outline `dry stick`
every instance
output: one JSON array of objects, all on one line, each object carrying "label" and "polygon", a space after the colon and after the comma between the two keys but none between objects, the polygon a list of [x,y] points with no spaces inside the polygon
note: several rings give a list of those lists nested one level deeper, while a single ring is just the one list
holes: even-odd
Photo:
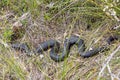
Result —
[{"label": "dry stick", "polygon": [[0,40],[0,44],[2,44],[5,48],[9,48],[9,45],[1,39]]},{"label": "dry stick", "polygon": [[[116,29],[115,30],[119,28],[120,28],[120,24],[118,25],[117,25],[112,29]],[[119,20],[119,22],[120,22],[120,21]]]},{"label": "dry stick", "polygon": [[112,16],[117,20],[118,24],[119,25],[117,25],[112,29],[116,29],[120,28],[120,19],[115,15]]},{"label": "dry stick", "polygon": [[111,69],[109,65],[109,63],[107,66],[109,74],[110,74],[111,80],[114,80]]},{"label": "dry stick", "polygon": [[30,12],[26,12],[28,13],[25,13],[20,17],[17,19],[19,20],[14,23],[13,22],[13,26],[18,26],[23,24],[20,22],[28,18],[29,16],[30,18]]},{"label": "dry stick", "polygon": [[6,15],[2,16],[0,16],[0,20],[7,19],[12,16],[14,16],[14,14],[12,13],[7,13]]},{"label": "dry stick", "polygon": [[119,77],[112,73],[112,76],[118,80],[120,80],[120,78]]},{"label": "dry stick", "polygon": [[111,70],[109,64],[107,66],[109,72],[111,76],[111,80],[114,80],[115,77],[117,79],[120,80],[120,78],[111,72]]},{"label": "dry stick", "polygon": [[67,6],[65,7],[52,17],[49,21],[51,21],[53,19],[63,11],[70,6],[80,0],[75,0],[75,1],[71,3]]},{"label": "dry stick", "polygon": [[119,45],[116,50],[111,53],[110,56],[108,56],[106,60],[105,59],[106,64],[104,64],[100,72],[99,73],[97,80],[100,80],[101,75],[104,70],[109,63],[112,58],[115,54],[116,53],[120,50],[120,45]]}]

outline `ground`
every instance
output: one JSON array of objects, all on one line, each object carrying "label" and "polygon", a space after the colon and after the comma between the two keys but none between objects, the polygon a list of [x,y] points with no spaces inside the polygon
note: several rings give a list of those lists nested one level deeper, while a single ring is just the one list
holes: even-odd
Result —
[{"label": "ground", "polygon": [[[69,56],[65,61],[57,63],[52,60],[51,59],[49,55],[49,50],[45,52],[44,53],[43,55],[39,55],[27,56],[26,53],[23,53],[19,51],[16,51],[10,47],[10,44],[11,40],[28,43],[30,48],[32,49],[36,47],[40,43],[47,40],[52,39],[58,40],[61,44],[61,47],[63,47],[62,45],[66,37],[68,37],[72,35],[76,35],[80,37],[85,40],[86,46],[89,50],[90,47],[98,47],[107,44],[106,42],[107,38],[111,35],[119,34],[119,29],[115,30],[111,30],[115,25],[120,23],[115,18],[109,14],[109,11],[107,12],[104,11],[104,6],[106,6],[107,5],[110,9],[115,8],[116,14],[119,20],[120,16],[119,14],[120,12],[119,2],[113,3],[114,2],[109,2],[94,0],[88,0],[82,1],[74,0],[76,1],[71,0],[61,1],[62,0],[55,1],[53,0],[52,2],[45,0],[31,0],[31,2],[26,0],[16,1],[10,1],[2,0],[0,4],[0,34],[0,71],[0,79],[3,80],[18,80],[16,79],[25,80],[98,80],[119,80],[120,78],[120,68],[119,70],[120,65],[119,60],[120,62],[120,52],[119,50],[120,42],[116,41],[109,46],[110,49],[107,51],[99,53],[99,54],[89,58],[83,58],[78,55],[78,50],[76,46],[72,47],[71,51]],[[18,36],[13,36],[13,38],[11,39],[11,38],[12,33]],[[112,3],[114,7],[110,8]]]}]

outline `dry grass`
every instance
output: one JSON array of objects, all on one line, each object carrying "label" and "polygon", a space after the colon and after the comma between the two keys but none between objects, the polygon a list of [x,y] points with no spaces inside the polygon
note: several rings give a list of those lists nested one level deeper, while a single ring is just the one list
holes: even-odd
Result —
[{"label": "dry grass", "polygon": [[[108,3],[104,1],[95,0],[88,0],[84,1],[72,0],[61,1],[61,0],[51,2],[48,0],[31,0],[31,2],[26,0],[22,0],[18,2],[17,2],[13,0],[12,2],[9,0],[8,1],[2,0],[2,3],[0,3],[1,10],[0,15],[0,70],[0,80],[18,80],[16,79],[25,80],[98,80],[119,80],[120,78],[120,68],[119,70],[120,65],[119,60],[120,62],[120,53],[119,49],[120,43],[119,41],[116,41],[113,45],[109,46],[111,50],[103,52],[93,57],[89,58],[85,58],[85,59],[77,55],[78,54],[76,45],[71,50],[69,57],[64,61],[59,63],[53,62],[49,56],[49,50],[45,52],[44,51],[43,58],[40,56],[34,56],[30,57],[23,53],[14,50],[9,46],[10,36],[12,32],[13,27],[22,27],[26,30],[23,36],[22,34],[22,38],[18,39],[18,41],[25,42],[29,43],[30,48],[32,49],[38,45],[39,43],[50,39],[54,39],[58,40],[61,44],[61,47],[63,43],[65,38],[71,35],[77,35],[84,39],[86,44],[87,48],[93,47],[97,47],[106,44],[106,40],[109,35],[118,34],[119,34],[119,29],[111,31],[110,28],[114,26],[117,22],[116,18],[115,17],[110,15],[106,12],[102,11],[104,5],[109,5],[110,2]],[[116,7],[115,5],[116,12],[120,14],[120,7],[118,7],[119,3],[116,2]],[[119,19],[120,15],[118,14],[117,15]]]}]

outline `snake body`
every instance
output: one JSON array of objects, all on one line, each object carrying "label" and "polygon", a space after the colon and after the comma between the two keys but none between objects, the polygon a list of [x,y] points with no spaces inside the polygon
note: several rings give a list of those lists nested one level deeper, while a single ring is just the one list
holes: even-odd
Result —
[{"label": "snake body", "polygon": [[[100,52],[105,50],[106,48],[106,46],[101,46],[101,47],[90,50],[86,50],[85,44],[83,39],[81,39],[77,36],[71,36],[70,38],[66,39],[65,39],[62,52],[61,54],[57,54],[60,52],[60,43],[57,41],[52,39],[44,42],[40,43],[38,47],[34,50],[30,50],[29,46],[25,43],[15,43],[11,44],[12,48],[16,49],[17,50],[23,51],[29,55],[32,51],[33,51],[33,53],[41,54],[42,52],[47,50],[50,49],[51,49],[50,54],[51,59],[55,61],[56,62],[64,61],[64,58],[65,60],[68,56],[70,52],[71,47],[74,45],[76,45],[78,48],[78,52],[81,57],[86,58],[91,57],[99,53]],[[107,43],[109,44],[113,41],[118,39],[118,37],[111,36],[107,39]]]}]

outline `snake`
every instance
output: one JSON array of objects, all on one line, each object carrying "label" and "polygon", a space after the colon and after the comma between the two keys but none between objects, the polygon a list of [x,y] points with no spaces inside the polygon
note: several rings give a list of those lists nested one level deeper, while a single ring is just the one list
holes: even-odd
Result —
[{"label": "snake", "polygon": [[[91,50],[87,50],[87,48],[86,48],[84,40],[80,38],[79,37],[74,35],[75,36],[71,36],[71,37],[64,40],[64,42],[62,50],[59,49],[61,49],[60,47],[60,43],[56,40],[51,39],[43,42],[38,45],[38,47],[33,50],[30,50],[30,49],[27,43],[20,43],[18,42],[10,44],[12,45],[10,46],[16,50],[19,50],[23,52],[27,53],[27,55],[30,55],[31,53],[34,54],[42,54],[44,50],[45,51],[48,51],[46,50],[51,49],[49,53],[51,59],[56,62],[60,62],[63,61],[68,57],[72,46],[75,45],[78,47],[78,55],[84,58],[88,58],[93,56],[101,52],[106,50],[107,49],[107,45],[98,47],[99,48],[94,48]],[[117,36],[111,36],[106,40],[108,45],[110,45],[114,40],[118,40],[119,37]],[[60,54],[58,53],[61,52]]]}]

